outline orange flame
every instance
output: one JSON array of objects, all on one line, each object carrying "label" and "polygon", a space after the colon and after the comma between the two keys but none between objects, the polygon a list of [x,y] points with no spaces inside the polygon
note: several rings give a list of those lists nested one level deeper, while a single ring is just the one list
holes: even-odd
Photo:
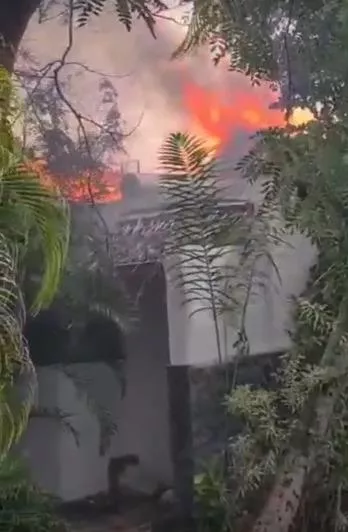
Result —
[{"label": "orange flame", "polygon": [[[259,130],[271,127],[282,127],[287,124],[284,113],[279,109],[273,109],[269,107],[277,101],[277,95],[264,86],[243,91],[239,89],[229,94],[225,92],[206,89],[193,83],[188,83],[183,90],[183,103],[189,115],[189,129],[195,134],[205,139],[208,146],[219,154],[230,141],[241,131],[252,134]],[[109,170],[91,170],[82,172],[78,175],[54,174],[49,171],[47,162],[42,159],[30,160],[26,165],[27,169],[36,173],[45,185],[51,189],[59,189],[63,196],[72,202],[89,202],[104,203],[121,201],[123,196],[121,186],[122,177],[120,172]],[[312,113],[307,109],[295,109],[287,122],[293,125],[303,125],[315,119]]]},{"label": "orange flame", "polygon": [[58,175],[54,174],[49,171],[47,162],[41,158],[35,160],[31,160],[26,163],[26,168],[39,176],[42,183],[52,190],[59,190],[64,197],[73,202],[90,202],[101,203],[116,202],[122,200],[121,181],[121,175],[114,171],[109,170],[101,171],[103,170],[83,171],[79,176]]},{"label": "orange flame", "polygon": [[[284,112],[279,109],[270,109],[270,105],[277,101],[277,94],[263,87],[244,91],[238,90],[230,94],[206,89],[192,83],[185,86],[183,96],[184,104],[190,115],[190,130],[206,139],[208,145],[217,152],[221,151],[233,138],[240,130],[251,134],[259,130],[271,127],[282,127],[286,125]],[[295,109],[288,122],[293,125],[302,125],[315,118],[308,109]]]}]

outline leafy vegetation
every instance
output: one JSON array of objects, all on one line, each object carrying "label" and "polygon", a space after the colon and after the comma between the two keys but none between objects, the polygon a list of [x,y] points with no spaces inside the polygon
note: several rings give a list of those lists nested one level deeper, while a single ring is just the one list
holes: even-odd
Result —
[{"label": "leafy vegetation", "polygon": [[[52,302],[60,282],[67,252],[69,237],[69,213],[66,205],[56,191],[47,189],[36,174],[28,170],[26,159],[12,133],[13,122],[19,117],[20,109],[13,84],[6,70],[0,69],[0,119],[1,127],[0,150],[0,175],[1,191],[0,214],[0,310],[1,317],[0,334],[0,476],[0,529],[18,531],[57,530],[45,501],[25,479],[9,456],[9,451],[19,439],[27,425],[36,392],[36,373],[23,333],[27,308],[34,315]],[[26,300],[23,290],[23,280],[27,274],[27,258],[34,250],[41,264],[30,299]]]},{"label": "leafy vegetation", "polygon": [[[55,529],[49,510],[44,501],[29,484],[13,481],[16,473],[13,468],[7,469],[8,451],[18,440],[26,426],[33,402],[36,385],[35,368],[23,335],[23,326],[26,321],[26,308],[31,307],[32,314],[36,315],[53,301],[56,294],[67,252],[69,236],[69,220],[67,208],[55,189],[45,186],[40,180],[36,170],[23,152],[23,146],[16,142],[13,136],[11,120],[20,112],[17,101],[13,100],[13,84],[10,80],[8,72],[12,72],[19,44],[31,16],[40,8],[40,17],[44,18],[46,10],[55,5],[55,1],[28,0],[3,2],[0,7],[0,64],[3,68],[0,78],[0,164],[1,180],[0,271],[1,352],[0,377],[0,441],[0,484],[3,489],[0,496],[0,529],[30,532]],[[117,17],[129,31],[134,18],[142,18],[154,36],[155,18],[153,12],[166,7],[162,2],[145,0],[137,3],[120,1],[115,3]],[[64,19],[70,26],[76,9],[79,13],[79,22],[83,25],[91,15],[100,13],[105,1],[76,1],[70,0]],[[115,309],[103,300],[101,305],[94,301],[93,308],[88,308],[87,312],[115,319]],[[91,154],[83,158],[66,136],[58,139],[58,144],[70,147],[70,161],[77,156],[90,166]],[[100,290],[101,275],[90,255],[87,259],[89,277]],[[84,269],[80,264],[78,268],[66,270],[63,287],[69,292],[69,287]],[[81,300],[74,299],[75,321],[79,323],[82,314],[86,315],[86,308],[81,308]],[[115,427],[107,420],[101,440],[101,453],[105,442],[110,436],[110,426]],[[115,114],[106,118],[117,125],[119,116]],[[109,359],[109,363],[115,367],[121,360]],[[51,135],[50,141],[57,144],[57,136]],[[58,154],[47,153],[50,158],[56,159]],[[11,483],[6,483],[3,476],[11,477]],[[36,264],[33,272],[32,258]],[[106,140],[99,135],[98,141]],[[38,264],[43,266],[37,271]]]},{"label": "leafy vegetation", "polygon": [[[155,37],[155,20],[154,13],[167,9],[166,4],[160,0],[142,0],[138,2],[133,2],[121,0],[117,0],[114,4],[114,8],[118,18],[129,32],[132,28],[133,23],[136,18],[144,21],[152,35]],[[92,15],[99,16],[107,4],[107,0],[79,0],[76,6],[78,13],[78,21],[81,26],[85,25],[88,20]]]},{"label": "leafy vegetation", "polygon": [[67,250],[69,231],[69,218],[67,209],[61,198],[44,187],[36,175],[26,171],[24,158],[12,135],[11,121],[17,117],[18,109],[12,83],[5,70],[0,71],[1,108],[1,161],[0,165],[1,179],[1,302],[1,379],[1,456],[6,455],[10,447],[17,441],[26,425],[35,392],[35,372],[22,331],[25,320],[26,308],[20,282],[25,274],[25,259],[29,249],[35,248],[41,259],[42,267],[33,297],[29,305],[32,312],[36,313],[51,302],[56,292],[61,276]]},{"label": "leafy vegetation", "polygon": [[5,532],[62,532],[66,530],[64,523],[59,519],[55,517],[54,511],[56,504],[54,499],[48,495],[42,493],[34,486],[29,477],[28,472],[22,462],[8,455],[1,463],[0,468],[0,530]]},{"label": "leafy vegetation", "polygon": [[[197,487],[206,508],[210,508],[209,523],[216,521],[221,531],[244,526],[253,532],[288,532],[292,527],[339,530],[347,529],[346,505],[347,479],[347,300],[348,296],[347,233],[347,62],[348,10],[346,1],[277,0],[212,2],[208,0],[194,0],[192,18],[187,36],[175,55],[187,53],[201,44],[209,44],[215,63],[227,58],[231,69],[246,74],[255,85],[265,81],[280,94],[279,104],[288,117],[296,106],[310,108],[316,120],[300,128],[290,126],[258,133],[252,150],[239,165],[239,170],[251,182],[262,180],[263,200],[251,229],[265,228],[281,215],[287,231],[299,231],[308,236],[318,251],[318,261],[312,272],[308,287],[297,306],[293,347],[275,380],[275,387],[268,391],[234,386],[226,401],[227,412],[243,419],[246,429],[228,444],[227,462],[200,479]],[[37,178],[23,174],[23,156],[15,145],[8,124],[11,107],[8,95],[10,84],[4,79],[5,94],[1,120],[2,223],[1,228],[1,311],[4,317],[1,323],[1,418],[3,422],[1,448],[5,455],[25,426],[30,400],[18,401],[12,396],[19,368],[34,372],[22,335],[24,308],[20,282],[29,246],[33,245],[44,258],[44,268],[31,303],[34,313],[50,301],[59,281],[67,241],[66,214],[60,200],[41,186]],[[231,234],[224,217],[214,217],[221,207],[216,194],[214,163],[198,141],[186,136],[175,135],[168,140],[161,155],[165,169],[175,175],[175,180],[162,181],[180,230],[168,250],[181,248],[181,267],[194,271],[189,287],[186,276],[183,287],[188,299],[203,301],[216,315],[236,304],[234,289],[239,288],[236,273],[243,270],[242,299],[247,301],[255,274],[255,262],[267,247],[267,239],[250,237],[238,218]],[[241,263],[228,274],[234,280],[222,290],[220,272],[216,265],[215,239],[231,244],[241,228],[247,242],[257,242],[259,247],[241,255]],[[164,4],[156,2],[115,2],[118,18],[129,31],[134,17],[141,17],[154,34],[155,10],[165,9]],[[107,2],[102,0],[81,0],[77,5],[80,23],[84,24],[90,16],[100,14]],[[237,347],[243,355],[247,340],[242,320],[239,324],[242,341]],[[217,343],[220,362],[223,349]],[[201,282],[201,274],[209,283]]]},{"label": "leafy vegetation", "polygon": [[203,141],[188,134],[177,133],[171,135],[163,144],[159,156],[161,167],[164,173],[160,184],[173,225],[173,229],[167,240],[165,253],[170,262],[173,272],[173,280],[183,295],[183,303],[189,306],[191,316],[200,312],[208,312],[212,318],[216,343],[217,361],[222,365],[237,349],[247,349],[247,340],[245,332],[244,313],[237,326],[239,333],[234,346],[227,345],[225,339],[226,335],[219,325],[222,317],[228,316],[226,323],[229,327],[236,326],[236,311],[242,307],[246,310],[247,303],[264,282],[261,263],[263,259],[271,260],[267,244],[271,238],[266,221],[260,216],[252,216],[249,204],[234,202],[228,199],[230,191],[228,187],[223,187],[219,181],[220,166],[213,153]]},{"label": "leafy vegetation", "polygon": [[[82,376],[76,363],[97,362],[106,364],[112,371],[120,387],[121,396],[125,393],[127,384],[124,372],[126,357],[124,335],[135,323],[136,311],[133,307],[115,265],[117,261],[117,251],[112,247],[106,251],[103,233],[93,228],[93,223],[81,223],[77,207],[77,219],[71,231],[71,244],[60,288],[49,309],[28,322],[25,330],[30,346],[32,359],[37,366],[52,366],[61,372],[72,381],[79,396],[85,401],[90,411],[98,420],[100,431],[99,450],[102,455],[106,452],[118,428],[112,412],[106,408],[95,394],[95,383]],[[61,423],[61,416],[49,409],[45,414]],[[73,434],[76,442],[81,439]]]},{"label": "leafy vegetation", "polygon": [[[174,228],[165,250],[166,256],[172,259],[173,270],[176,274],[175,282],[184,295],[184,302],[192,308],[191,315],[208,310],[211,312],[215,328],[216,346],[219,364],[226,358],[218,323],[222,310],[235,304],[225,286],[227,282],[226,273],[220,271],[226,253],[231,250],[228,246],[216,248],[217,239],[225,238],[227,243],[227,231],[230,239],[240,237],[242,216],[224,212],[222,199],[217,181],[218,170],[214,159],[205,147],[203,142],[188,135],[178,133],[170,136],[161,149],[159,159],[165,173],[161,183],[164,195]],[[228,274],[229,278],[237,274],[231,264]],[[235,226],[234,233],[231,226]]]},{"label": "leafy vegetation", "polygon": [[265,81],[280,94],[279,104],[287,117],[296,106],[309,108],[317,119],[301,127],[287,126],[260,132],[255,138],[254,147],[238,166],[243,176],[252,182],[261,181],[264,198],[258,212],[272,221],[281,216],[287,232],[298,231],[307,236],[318,251],[318,260],[312,271],[308,286],[297,306],[293,347],[275,380],[277,388],[267,391],[236,387],[226,400],[229,412],[242,417],[245,423],[245,431],[230,442],[230,455],[220,502],[225,509],[228,530],[240,526],[256,532],[285,532],[296,527],[300,530],[343,530],[347,528],[346,477],[347,401],[347,262],[347,102],[346,63],[348,25],[346,1],[338,0],[327,2],[294,1],[282,2],[265,0],[257,3],[237,2],[212,3],[205,0],[196,0],[188,35],[175,55],[188,52],[201,44],[210,44],[215,61],[228,59],[231,70],[245,73],[255,85]]},{"label": "leafy vegetation", "polygon": [[[165,173],[161,180],[162,189],[166,199],[167,208],[173,222],[173,228],[168,239],[165,252],[175,274],[173,280],[183,294],[185,304],[189,307],[191,316],[199,312],[209,313],[214,325],[217,359],[218,364],[229,364],[233,355],[235,361],[248,354],[249,346],[246,328],[246,313],[250,298],[258,294],[265,281],[264,274],[265,261],[272,261],[270,250],[275,235],[271,233],[265,208],[254,214],[245,205],[241,208],[228,201],[229,188],[223,187],[219,181],[219,163],[204,142],[187,134],[176,133],[170,136],[164,143],[160,152],[160,163]],[[266,391],[255,394],[246,388],[229,399],[228,407],[231,412],[234,404],[249,409],[254,405],[253,421],[262,413],[265,417],[255,429],[255,442],[240,439],[232,444],[228,441],[230,421],[226,418],[224,455],[213,460],[205,472],[197,477],[195,485],[198,498],[198,507],[203,530],[229,530],[234,526],[246,494],[256,486],[257,480],[270,474],[271,464],[275,464],[282,436],[281,429],[273,436],[276,442],[266,457],[262,453],[260,426],[267,432],[268,423],[272,418],[274,429],[277,423],[272,417],[273,403],[281,405],[278,397],[269,397]],[[231,379],[229,369],[226,365],[224,392],[226,397],[235,386],[236,374]],[[253,463],[245,462],[237,457],[237,450],[244,451]],[[236,330],[235,341],[231,343],[231,329]],[[227,482],[225,472],[231,468]]]},{"label": "leafy vegetation", "polygon": [[[82,323],[88,317],[97,321],[102,317],[120,325],[120,289],[115,300],[115,292],[104,290],[106,269],[115,281],[114,257],[103,262],[103,272],[96,258],[96,246],[100,255],[101,247],[96,240],[88,242],[84,259],[68,263],[59,295],[55,298],[67,252],[69,221],[64,201],[60,200],[53,182],[47,188],[39,178],[38,166],[34,164],[29,149],[24,156],[22,145],[14,140],[12,130],[12,112],[18,116],[21,110],[17,100],[13,102],[13,86],[6,71],[12,72],[19,44],[27,24],[36,11],[44,21],[48,11],[57,4],[54,0],[31,0],[27,1],[2,2],[0,12],[0,63],[4,68],[1,78],[1,132],[2,211],[4,215],[4,229],[0,236],[3,273],[3,336],[6,341],[6,360],[2,360],[3,380],[0,374],[2,418],[4,427],[0,430],[4,457],[26,427],[36,387],[35,370],[23,333],[26,306],[30,306],[34,316],[54,301],[54,308],[64,309],[74,323],[75,338],[81,336]],[[50,149],[45,154],[52,170],[56,171],[59,165],[83,168],[89,190],[94,168],[100,167],[100,146],[119,150],[121,141],[115,142],[115,136],[106,138],[101,132],[97,137],[84,136],[83,146],[75,146],[70,140],[61,110],[68,103],[57,98],[56,85],[51,84],[43,91],[36,85],[37,104],[47,120],[47,112],[53,124],[44,123],[41,133]],[[134,18],[141,18],[154,36],[155,12],[166,7],[160,2],[116,2],[114,6],[118,19],[130,31]],[[106,2],[82,1],[76,2],[72,0],[64,6],[63,22],[70,27],[76,12],[79,24],[84,25],[90,16],[100,14]],[[101,420],[101,453],[116,428],[109,415],[94,402],[92,406]],[[119,113],[114,105],[106,120],[106,127],[119,135]],[[86,305],[85,288],[91,281],[98,294],[92,304]],[[121,357],[110,356],[111,345],[107,361],[120,375]],[[111,83],[104,79],[100,90],[112,94]],[[33,134],[33,121],[27,120],[25,127]],[[79,389],[87,393],[86,383],[79,382]],[[88,145],[93,145],[97,153],[90,153]],[[77,378],[70,371],[69,375],[77,383]],[[38,263],[43,265],[38,272]]]}]

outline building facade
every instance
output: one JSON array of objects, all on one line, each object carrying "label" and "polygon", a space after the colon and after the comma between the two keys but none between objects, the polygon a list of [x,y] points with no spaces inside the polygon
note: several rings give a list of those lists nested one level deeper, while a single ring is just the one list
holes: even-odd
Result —
[{"label": "building facade", "polygon": [[[166,235],[171,228],[171,218],[161,208],[158,195],[151,192],[121,203],[98,206],[98,214],[86,206],[76,207],[77,221],[86,230],[101,217],[108,228],[111,247],[117,251],[115,266],[131,300],[137,302],[137,324],[123,333],[125,356],[125,393],[111,368],[97,360],[64,365],[54,364],[38,367],[39,380],[38,405],[43,409],[57,409],[68,414],[66,421],[73,426],[73,432],[61,423],[42,417],[32,419],[22,445],[23,453],[30,465],[34,477],[40,486],[68,502],[110,490],[110,464],[113,459],[134,456],[138,459],[123,471],[120,482],[131,489],[150,494],[161,488],[173,488],[183,511],[189,512],[192,501],[193,476],[202,462],[218,449],[221,442],[223,383],[226,367],[232,368],[235,353],[236,328],[220,315],[219,327],[225,339],[224,368],[219,363],[214,325],[209,309],[190,308],[175,280],[177,271],[163,253]],[[277,247],[273,254],[281,280],[274,271],[266,266],[263,285],[249,303],[246,315],[246,330],[249,344],[248,357],[240,363],[239,382],[266,383],[279,352],[285,352],[291,343],[287,332],[291,327],[291,297],[299,295],[305,287],[309,269],[315,258],[315,252],[301,235],[294,235],[286,245]],[[75,384],[79,380],[88,384],[98,405],[99,413],[110,416],[117,426],[117,432],[111,437],[106,452],[100,452],[100,429],[95,408],[88,403],[82,389]],[[243,200],[227,201],[225,209],[249,213],[250,203]]]}]

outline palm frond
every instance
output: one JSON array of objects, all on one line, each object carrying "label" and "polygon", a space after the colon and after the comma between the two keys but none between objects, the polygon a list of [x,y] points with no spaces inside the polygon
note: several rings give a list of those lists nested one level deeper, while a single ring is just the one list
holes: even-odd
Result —
[{"label": "palm frond", "polygon": [[19,99],[13,83],[7,71],[0,69],[0,107],[4,121],[3,133],[8,135],[11,140],[0,144],[0,199],[1,203],[0,218],[0,231],[16,245],[22,244],[22,249],[26,254],[29,239],[34,242],[43,255],[42,277],[41,284],[32,306],[32,311],[37,312],[41,306],[47,306],[51,301],[57,289],[66,256],[69,237],[69,220],[68,209],[57,190],[51,190],[44,186],[37,174],[29,170],[29,166],[22,153],[12,140],[12,135],[10,121],[20,110]]},{"label": "palm frond", "polygon": [[44,258],[42,270],[42,281],[33,305],[33,312],[51,301],[60,279],[64,263],[68,238],[68,218],[67,213],[59,197],[52,191],[47,190],[41,183],[38,177],[25,171],[20,153],[15,145],[10,123],[11,118],[18,110],[14,96],[13,86],[9,74],[0,68],[0,319],[0,459],[6,456],[13,444],[17,442],[26,426],[31,408],[33,404],[37,385],[36,372],[29,355],[27,344],[23,336],[23,328],[25,321],[25,308],[21,283],[24,268],[23,259],[27,258],[28,249],[35,247],[32,240],[36,239],[37,248]]},{"label": "palm frond", "polygon": [[[11,252],[4,235],[0,233],[0,361],[0,415],[1,419],[0,456],[4,456],[10,448],[19,438],[26,425],[31,407],[34,399],[36,378],[34,370],[29,357],[26,343],[23,337],[22,331],[24,310],[23,303],[19,297],[17,278],[18,273],[15,260]],[[23,384],[26,380],[26,387],[22,386],[20,391],[18,385],[19,381]],[[29,375],[35,378],[25,379]]]},{"label": "palm frond", "polygon": [[[0,179],[3,189],[3,194],[14,208],[18,207],[24,224],[22,236],[25,240],[32,239],[43,256],[43,261],[41,285],[32,306],[32,312],[38,312],[40,308],[48,306],[52,300],[59,286],[64,263],[66,259],[69,239],[69,211],[64,201],[42,185],[38,176],[32,173],[28,173],[18,160],[16,165],[7,170],[0,169]],[[6,226],[6,218],[2,219],[0,211],[0,229],[5,230]]]},{"label": "palm frond", "polygon": [[96,399],[90,380],[79,375],[77,371],[71,367],[65,366],[60,368],[65,375],[72,381],[79,396],[87,401],[88,408],[95,416],[99,424],[100,433],[99,442],[99,452],[102,457],[110,447],[112,437],[116,434],[118,429],[117,424],[114,420],[112,414],[101,402]]},{"label": "palm frond", "polygon": [[40,407],[35,406],[30,413],[30,419],[40,419],[49,420],[58,423],[66,432],[72,436],[74,440],[77,447],[79,447],[80,443],[80,436],[77,430],[72,423],[71,419],[74,415],[68,413],[57,407],[54,408]]}]

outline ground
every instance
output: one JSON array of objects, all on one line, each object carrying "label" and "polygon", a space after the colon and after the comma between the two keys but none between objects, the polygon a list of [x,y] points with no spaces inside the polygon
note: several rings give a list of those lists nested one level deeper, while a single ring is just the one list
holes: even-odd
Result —
[{"label": "ground", "polygon": [[105,496],[103,495],[97,497],[63,505],[61,513],[70,526],[72,532],[142,532],[167,530],[173,515],[173,506],[152,497],[130,497],[118,503],[117,508],[109,502]]}]

